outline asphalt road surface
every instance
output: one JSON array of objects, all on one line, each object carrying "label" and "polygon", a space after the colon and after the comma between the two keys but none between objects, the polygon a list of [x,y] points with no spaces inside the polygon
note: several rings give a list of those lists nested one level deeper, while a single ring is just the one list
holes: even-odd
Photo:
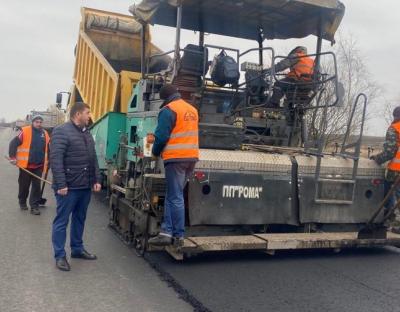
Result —
[{"label": "asphalt road surface", "polygon": [[286,252],[271,256],[259,253],[243,253],[237,254],[229,253],[200,256],[183,263],[176,263],[163,253],[147,255],[148,260],[169,278],[178,291],[183,291],[190,294],[206,309],[210,311],[278,311],[282,312],[305,311],[350,311],[354,312],[359,311],[400,311],[400,254],[398,250],[391,248],[349,251],[336,254],[329,252]]},{"label": "asphalt road surface", "polygon": [[14,133],[9,129],[0,128],[0,293],[0,312],[51,312],[55,311],[82,312],[91,312],[136,311],[140,312],[193,311],[193,307],[182,299],[168,284],[161,280],[158,274],[143,258],[139,258],[118,239],[107,227],[107,205],[94,198],[91,203],[87,220],[84,240],[88,250],[98,255],[98,261],[71,260],[72,271],[62,272],[55,268],[51,244],[51,223],[54,217],[55,209],[54,197],[48,188],[46,194],[49,203],[46,208],[41,209],[42,214],[38,216],[31,215],[28,211],[21,211],[17,203],[17,169],[8,164],[3,155],[7,154],[8,141]]},{"label": "asphalt road surface", "polygon": [[0,274],[0,311],[53,311],[52,307],[61,307],[61,311],[204,311],[275,311],[279,312],[310,311],[366,312],[373,311],[400,311],[400,250],[392,247],[343,251],[337,254],[329,251],[282,252],[272,256],[257,252],[204,254],[182,262],[177,262],[164,252],[146,254],[145,260],[138,258],[107,229],[107,203],[98,199],[92,200],[86,233],[86,240],[90,249],[97,252],[99,259],[96,263],[72,261],[72,271],[68,273],[58,272],[54,267],[51,256],[50,235],[50,223],[53,216],[54,201],[45,209],[42,216],[36,217],[20,211],[15,206],[15,173],[0,159]]}]

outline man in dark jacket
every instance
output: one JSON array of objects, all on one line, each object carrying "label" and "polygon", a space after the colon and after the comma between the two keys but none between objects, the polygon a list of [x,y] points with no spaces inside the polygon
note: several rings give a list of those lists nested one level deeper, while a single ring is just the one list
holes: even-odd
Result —
[{"label": "man in dark jacket", "polygon": [[48,133],[42,128],[43,118],[40,114],[32,117],[32,126],[23,127],[21,132],[10,142],[9,149],[10,164],[16,165],[20,168],[18,181],[19,187],[18,197],[20,207],[23,211],[28,209],[26,202],[29,194],[29,188],[31,187],[29,202],[31,209],[31,214],[40,215],[40,212],[38,208],[41,202],[41,183],[39,179],[29,174],[27,171],[31,172],[37,176],[41,177],[43,172],[47,170],[47,159],[49,139]]},{"label": "man in dark jacket", "polygon": [[[385,181],[385,194],[390,190],[394,182],[400,173],[400,154],[399,150],[400,146],[400,106],[394,109],[393,114],[393,121],[386,133],[386,138],[384,143],[382,152],[376,155],[369,157],[381,165],[389,161],[386,172]],[[385,206],[386,211],[390,210],[396,203],[400,198],[400,189],[397,189],[394,193],[394,195],[390,198]],[[400,228],[392,228],[392,231],[398,233],[400,232]],[[395,213],[391,217],[391,221],[394,221],[395,217]]]},{"label": "man in dark jacket", "polygon": [[187,102],[183,100],[175,87],[167,84],[160,89],[160,98],[164,100],[158,118],[158,124],[155,133],[155,139],[152,152],[155,157],[161,156],[164,162],[166,182],[166,194],[164,208],[164,217],[159,235],[150,239],[149,244],[160,246],[166,246],[174,243],[178,246],[182,246],[184,241],[185,219],[185,207],[183,191],[188,179],[193,172],[195,164],[199,157],[198,134],[198,113],[196,109]]},{"label": "man in dark jacket", "polygon": [[88,105],[84,103],[78,102],[73,105],[70,110],[70,121],[62,125],[57,127],[53,130],[50,151],[50,163],[53,175],[53,188],[55,192],[57,204],[57,213],[53,223],[52,238],[56,265],[60,270],[69,271],[70,266],[66,258],[66,253],[64,249],[66,238],[66,231],[68,224],[70,215],[72,214],[71,223],[71,236],[70,234],[71,257],[89,260],[95,260],[97,257],[85,250],[82,239],[87,210],[91,196],[91,189],[97,192],[101,190],[100,177],[94,141],[91,135],[87,129],[90,119],[90,110]]}]

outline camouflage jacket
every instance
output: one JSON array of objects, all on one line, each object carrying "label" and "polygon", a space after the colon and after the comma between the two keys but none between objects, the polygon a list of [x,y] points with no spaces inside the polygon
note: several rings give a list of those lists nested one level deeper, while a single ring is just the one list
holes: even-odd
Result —
[{"label": "camouflage jacket", "polygon": [[[399,134],[398,133],[394,128],[390,127],[389,127],[386,133],[386,136],[385,141],[383,145],[383,151],[380,153],[372,157],[378,164],[382,164],[393,159],[395,156],[398,149],[397,142]],[[391,170],[388,169],[386,173],[386,180],[390,182],[393,182],[396,178],[397,176],[400,172],[395,171]]]},{"label": "camouflage jacket", "polygon": [[299,58],[296,53],[292,51],[288,56],[275,65],[275,72],[278,73],[287,69],[295,65],[296,65],[299,60]]}]

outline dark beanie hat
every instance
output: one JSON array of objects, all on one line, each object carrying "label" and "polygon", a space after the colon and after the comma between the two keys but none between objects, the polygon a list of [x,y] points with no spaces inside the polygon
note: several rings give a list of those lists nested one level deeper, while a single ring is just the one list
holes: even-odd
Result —
[{"label": "dark beanie hat", "polygon": [[394,119],[400,119],[400,106],[397,106],[393,111],[393,115]]},{"label": "dark beanie hat", "polygon": [[160,99],[165,100],[167,99],[174,94],[178,93],[178,90],[174,86],[170,84],[165,84],[160,90]]},{"label": "dark beanie hat", "polygon": [[32,122],[34,122],[34,121],[39,119],[43,121],[44,119],[42,115],[38,114],[36,116],[35,114],[32,118]]}]

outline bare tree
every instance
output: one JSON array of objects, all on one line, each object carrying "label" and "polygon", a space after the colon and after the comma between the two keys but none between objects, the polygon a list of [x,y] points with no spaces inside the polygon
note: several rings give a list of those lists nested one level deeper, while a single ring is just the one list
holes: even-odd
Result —
[{"label": "bare tree", "polygon": [[[357,42],[353,36],[340,33],[336,44],[333,49],[337,60],[338,80],[343,85],[344,93],[339,105],[329,108],[327,112],[327,121],[323,128],[321,134],[317,129],[322,117],[322,110],[320,109],[313,118],[309,115],[308,120],[309,129],[311,129],[310,135],[314,139],[322,134],[325,136],[325,144],[329,145],[342,139],[345,132],[351,111],[358,94],[365,93],[368,97],[368,107],[373,106],[375,102],[381,94],[381,87],[374,81],[373,77],[370,73],[364,57],[357,46]],[[335,84],[331,83],[326,86],[326,90],[322,95],[319,105],[323,105],[326,103],[333,103],[335,98],[334,85]],[[359,131],[362,119],[362,105],[359,105],[355,113],[352,125],[350,129],[350,134],[355,134]],[[325,62],[321,59],[321,73],[332,73],[333,69],[333,62]],[[366,116],[366,121],[372,116],[369,112]]]},{"label": "bare tree", "polygon": [[383,107],[382,115],[380,117],[384,119],[387,126],[388,126],[392,123],[393,119],[393,109],[394,111],[395,107],[400,106],[400,94],[393,100],[388,100],[386,99],[384,104]]}]

